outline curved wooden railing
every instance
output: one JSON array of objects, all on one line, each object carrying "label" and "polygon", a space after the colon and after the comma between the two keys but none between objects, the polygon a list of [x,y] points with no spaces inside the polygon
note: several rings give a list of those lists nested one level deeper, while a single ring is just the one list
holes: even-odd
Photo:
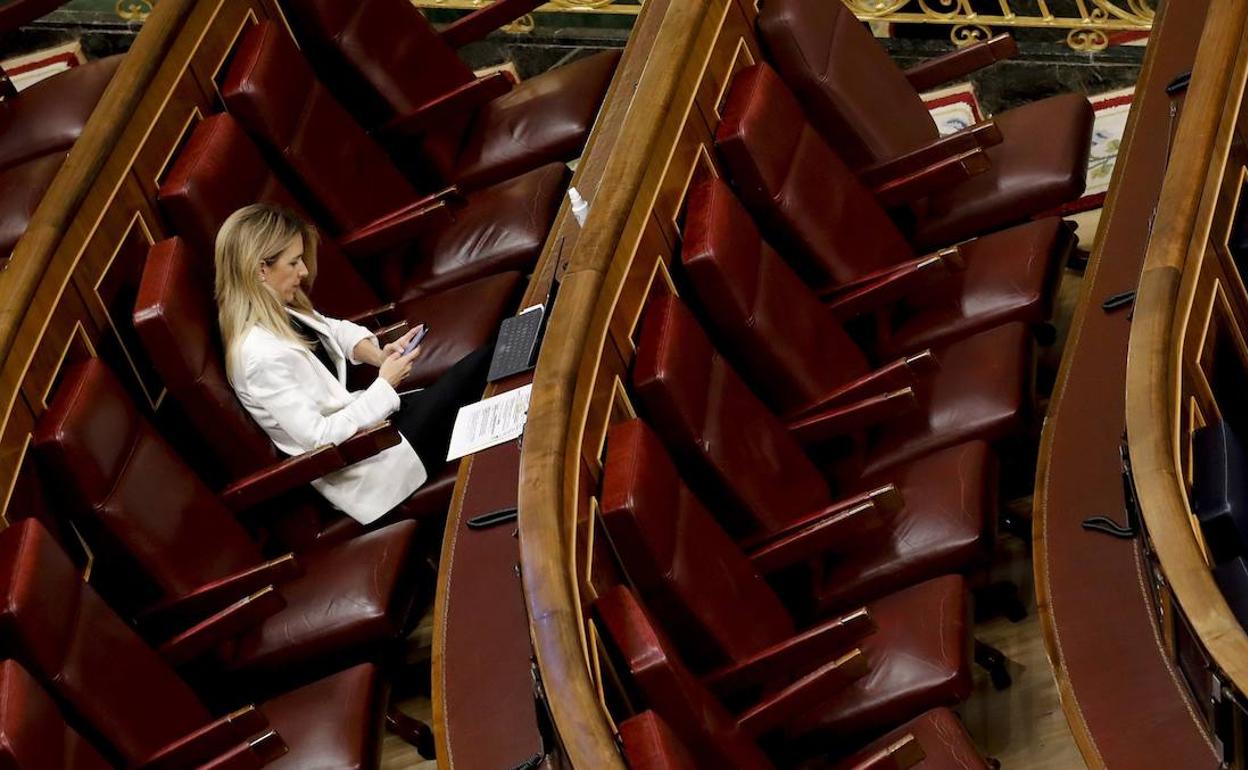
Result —
[{"label": "curved wooden railing", "polygon": [[[1216,0],[1212,4],[1180,120],[1137,293],[1128,354],[1126,389],[1127,434],[1134,479],[1147,540],[1160,568],[1159,628],[1172,658],[1185,642],[1175,640],[1188,625],[1219,686],[1193,695],[1199,709],[1224,700],[1226,685],[1241,695],[1248,692],[1248,634],[1238,622],[1216,584],[1189,500],[1191,479],[1190,432],[1220,415],[1219,402],[1244,398],[1243,392],[1218,392],[1214,368],[1230,364],[1248,372],[1248,293],[1227,246],[1244,187],[1246,155],[1241,137],[1248,125],[1241,117],[1248,60],[1248,5],[1232,0]],[[1209,723],[1209,733],[1233,744],[1233,738]]]},{"label": "curved wooden railing", "polygon": [[[721,102],[733,72],[759,59],[750,0],[649,0],[639,18],[607,108],[621,107],[620,96],[632,92],[618,130],[626,140],[613,145],[595,174],[589,217],[584,227],[562,235],[567,266],[537,368],[522,455],[519,518],[521,569],[532,640],[549,711],[570,767],[624,768],[615,740],[614,718],[606,706],[614,677],[603,674],[611,664],[590,616],[590,605],[602,588],[619,579],[611,553],[596,532],[597,497],[606,430],[612,422],[634,414],[625,384],[643,304],[653,291],[675,291],[667,266],[679,249],[678,217],[695,173],[719,173],[712,144]],[[649,52],[643,67],[630,69],[630,53],[635,46]]]}]

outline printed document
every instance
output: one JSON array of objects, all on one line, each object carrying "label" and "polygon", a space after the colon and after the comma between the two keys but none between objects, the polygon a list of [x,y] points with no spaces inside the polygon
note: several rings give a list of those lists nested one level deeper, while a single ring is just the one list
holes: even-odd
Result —
[{"label": "printed document", "polygon": [[453,429],[447,460],[453,460],[520,437],[523,432],[526,421],[532,385],[528,385],[464,406],[459,410]]}]

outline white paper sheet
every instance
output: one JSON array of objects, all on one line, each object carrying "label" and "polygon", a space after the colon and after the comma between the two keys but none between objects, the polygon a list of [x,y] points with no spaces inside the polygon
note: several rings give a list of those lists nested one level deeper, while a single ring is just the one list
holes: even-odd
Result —
[{"label": "white paper sheet", "polygon": [[447,460],[453,460],[517,438],[522,434],[525,426],[532,385],[530,384],[463,407],[459,410],[453,429]]}]

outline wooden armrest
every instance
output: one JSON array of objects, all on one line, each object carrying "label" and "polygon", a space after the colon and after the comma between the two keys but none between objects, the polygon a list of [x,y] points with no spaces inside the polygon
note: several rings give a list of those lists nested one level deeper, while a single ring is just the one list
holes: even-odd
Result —
[{"label": "wooden armrest", "polygon": [[430,226],[441,221],[447,216],[449,207],[452,203],[462,203],[463,199],[457,188],[452,186],[437,193],[424,197],[358,228],[339,239],[339,245],[349,256],[357,258],[373,256],[395,248],[409,242]]},{"label": "wooden armrest", "polygon": [[957,78],[964,77],[975,71],[1001,60],[1013,57],[1018,53],[1017,43],[1009,34],[1000,34],[986,41],[979,42],[920,63],[906,70],[905,75],[912,86],[919,92],[927,91]]},{"label": "wooden armrest", "polygon": [[453,49],[481,39],[493,31],[516,20],[540,6],[548,0],[494,0],[496,1],[459,19],[443,28],[439,33],[442,40]]},{"label": "wooden armrest", "polygon": [[858,401],[868,397],[914,385],[923,377],[939,368],[939,364],[929,348],[917,353],[897,359],[867,374],[852,381],[815,404],[799,412],[788,415],[788,419],[794,419],[819,413],[836,406]]},{"label": "wooden armrest", "polygon": [[290,749],[275,731],[268,730],[255,738],[235,746],[214,759],[197,766],[194,770],[257,770],[285,755]]},{"label": "wooden armrest", "polygon": [[171,743],[137,766],[140,770],[180,770],[211,762],[226,753],[235,750],[238,745],[250,741],[259,734],[270,731],[266,717],[253,706],[248,705],[214,721]]},{"label": "wooden armrest", "polygon": [[853,551],[861,547],[861,538],[873,530],[878,530],[881,524],[874,502],[866,501],[857,505],[822,517],[793,532],[764,544],[753,550],[748,556],[758,572],[765,575],[815,558],[827,553]]},{"label": "wooden armrest", "polygon": [[765,685],[769,682],[797,679],[810,671],[812,661],[819,662],[843,655],[847,649],[875,630],[876,626],[864,607],[827,621],[765,649],[743,661],[722,667],[707,674],[703,682],[722,699],[747,688]]},{"label": "wooden armrest", "polygon": [[508,92],[514,84],[509,75],[499,72],[467,83],[422,105],[411,111],[395,117],[381,127],[380,132],[388,138],[401,138],[420,134],[428,128],[451,117],[470,113],[496,98]]},{"label": "wooden armrest", "polygon": [[846,320],[868,313],[885,309],[913,292],[927,289],[932,281],[963,269],[964,265],[958,246],[952,246],[927,256],[912,260],[887,271],[871,282],[855,282],[855,286],[847,290],[837,290],[826,296],[825,303],[839,319]]},{"label": "wooden armrest", "polygon": [[928,144],[903,155],[866,167],[857,173],[864,184],[873,189],[891,181],[899,179],[928,167],[937,162],[978,148],[985,149],[1001,143],[1003,138],[1000,129],[994,120],[986,120],[935,140]]},{"label": "wooden armrest", "polygon": [[986,153],[979,147],[933,163],[923,168],[877,186],[873,191],[881,205],[886,208],[892,208],[915,201],[938,191],[952,187],[990,169],[991,163]]},{"label": "wooden armrest", "polygon": [[285,607],[285,601],[271,584],[238,601],[163,643],[158,647],[158,652],[171,666],[178,667],[196,659],[213,650],[225,642],[258,625],[260,621],[277,613]]},{"label": "wooden armrest", "polygon": [[906,734],[894,742],[852,765],[845,767],[844,770],[907,770],[926,758],[926,754],[918,740],[912,735]]},{"label": "wooden armrest", "polygon": [[849,510],[865,503],[870,503],[881,513],[894,514],[904,506],[904,498],[894,484],[890,484],[844,498],[820,510],[802,517],[778,530],[749,537],[740,541],[739,546],[747,555],[766,545],[799,532],[810,526],[818,523],[824,519]]},{"label": "wooden armrest", "polygon": [[389,321],[396,308],[396,303],[388,303],[370,309],[349,317],[346,320],[366,326],[374,324],[381,324]]},{"label": "wooden armrest", "polygon": [[400,443],[399,431],[387,420],[376,426],[360,431],[342,443],[323,447],[288,459],[267,467],[234,482],[221,492],[220,500],[235,513],[246,511],[263,502],[307,484],[316,479],[378,453]]},{"label": "wooden armrest", "polygon": [[854,649],[842,657],[819,668],[785,688],[766,697],[737,718],[737,726],[752,737],[758,737],[808,711],[828,699],[829,694],[847,686],[867,672],[867,661],[861,649]]},{"label": "wooden armrest", "polygon": [[271,585],[280,585],[300,575],[302,570],[294,555],[288,553],[271,560],[204,585],[187,594],[151,605],[137,615],[135,622],[149,637],[162,638],[179,632],[241,599]]},{"label": "wooden armrest", "polygon": [[794,438],[803,445],[812,445],[840,436],[852,435],[866,428],[905,413],[917,407],[917,396],[912,388],[907,387],[902,389],[871,397],[846,405],[833,408],[817,414],[801,417],[789,422],[787,426]]}]

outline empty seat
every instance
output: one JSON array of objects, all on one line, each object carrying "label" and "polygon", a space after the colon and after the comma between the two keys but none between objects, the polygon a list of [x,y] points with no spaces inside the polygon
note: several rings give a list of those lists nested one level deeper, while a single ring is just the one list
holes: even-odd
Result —
[{"label": "empty seat", "polygon": [[1052,313],[1052,297],[1060,270],[1074,242],[1071,232],[1055,216],[959,245],[959,260],[921,259],[873,197],[804,119],[798,103],[771,68],[758,64],[735,75],[715,141],[741,199],[758,221],[765,237],[819,293],[852,292],[869,288],[899,269],[925,270],[933,279],[925,285],[913,286],[883,311],[876,345],[881,355],[892,355],[956,339],[1008,321],[1045,322]]},{"label": "empty seat", "polygon": [[[228,380],[211,291],[202,269],[205,259],[193,256],[184,240],[175,237],[155,244],[149,251],[135,301],[133,322],[142,344],[161,380],[195,427],[199,436],[226,472],[235,480],[261,473],[275,489],[302,488],[309,494],[308,481],[342,467],[312,453],[285,461],[270,439],[240,403]],[[272,511],[263,519],[288,548],[302,549],[314,543],[338,540],[363,531],[356,521],[340,514],[323,518],[314,504],[302,505],[288,497],[280,520]],[[452,463],[416,490],[403,504],[397,516],[425,521],[443,516],[452,494],[458,465]],[[439,352],[456,340],[440,340],[436,334],[425,341],[434,357],[450,358],[455,354]],[[496,303],[505,304],[510,288],[500,284]],[[426,318],[434,327],[450,318]]]},{"label": "empty seat", "polygon": [[410,298],[460,284],[485,275],[512,270],[528,273],[534,267],[561,201],[570,174],[563,163],[546,164],[514,178],[464,195],[462,200],[419,207],[421,198],[372,137],[347,113],[318,80],[284,27],[270,21],[253,27],[241,40],[221,92],[227,108],[261,143],[283,159],[311,195],[310,207],[326,212],[334,232],[351,240],[353,233],[383,228],[388,220],[403,220],[390,228],[410,231],[412,236],[392,238],[404,245],[376,247],[383,253],[360,257],[360,264],[377,263],[385,294],[396,299]]},{"label": "empty seat", "polygon": [[[630,590],[620,585],[606,591],[593,606],[605,632],[648,707],[661,717],[701,768],[731,768],[743,770],[770,770],[774,765],[757,743],[758,738],[776,729],[786,729],[812,705],[800,688],[787,688],[758,701],[738,715],[731,714],[687,669]],[[807,741],[803,753],[831,755],[828,762],[804,762],[803,767],[830,767],[847,770],[869,760],[882,761],[923,758],[922,770],[987,770],[985,764],[958,719],[945,709],[936,709],[906,723],[838,764],[834,760],[851,752],[852,742],[832,740]],[[852,677],[859,656],[854,652],[807,674],[802,681],[835,683]]]},{"label": "empty seat", "polygon": [[1027,427],[1032,391],[1030,340],[1023,324],[1015,323],[991,328],[909,357],[873,365],[834,315],[760,238],[746,217],[729,226],[726,218],[740,212],[738,206],[718,206],[714,200],[731,202],[731,196],[723,186],[702,187],[691,203],[701,204],[707,196],[714,221],[691,223],[682,262],[712,327],[744,377],[777,413],[790,420],[813,416],[851,401],[910,386],[915,392],[918,407],[873,431],[867,451],[867,468],[878,469],[950,444],[972,439],[995,441],[1023,434]]},{"label": "empty seat", "polygon": [[207,615],[275,580],[286,608],[243,627],[235,638],[215,648],[216,664],[223,672],[279,682],[379,655],[407,633],[418,588],[414,575],[420,561],[414,554],[417,525],[405,520],[326,548],[266,562],[248,534],[135,407],[113,375],[95,358],[75,366],[66,374],[51,404],[36,426],[34,441],[41,461],[60,483],[61,503],[93,542],[124,552],[160,597],[159,609]]},{"label": "empty seat", "polygon": [[837,500],[893,484],[902,496],[899,511],[880,511],[880,536],[857,543],[852,551],[831,553],[826,559],[811,591],[817,613],[845,609],[917,582],[982,564],[989,548],[996,501],[996,458],[984,442],[967,442],[879,471],[869,471],[852,457],[827,470],[839,477],[840,488],[834,493],[825,474],[808,456],[788,429],[760,402],[712,346],[688,311],[675,299],[663,299],[648,307],[632,380],[643,412],[680,464],[684,478],[729,532],[739,539],[773,536],[839,504]]},{"label": "empty seat", "polygon": [[[992,62],[997,45],[981,43],[904,73],[846,6],[818,0],[768,0],[759,16],[758,27],[773,63],[799,98],[819,132],[856,170],[891,161],[930,147],[940,136],[914,84],[928,89]],[[993,118],[1003,140],[986,150],[991,165],[987,171],[920,200],[914,206],[916,242],[926,247],[945,244],[1009,225],[1076,199],[1083,194],[1094,114],[1088,100],[1079,94],[1062,94],[1006,111]]]},{"label": "empty seat", "polygon": [[109,770],[109,765],[93,747],[68,725],[54,701],[20,664],[13,660],[4,660],[0,665],[0,765],[10,770]]},{"label": "empty seat", "polygon": [[631,770],[697,770],[696,764],[683,745],[658,715],[648,710],[620,723],[619,728],[619,737],[626,763]]},{"label": "empty seat", "polygon": [[86,123],[124,56],[116,55],[76,66],[38,82],[13,97],[0,100],[0,168],[6,168],[43,155],[67,152],[81,134]]},{"label": "empty seat", "polygon": [[[108,756],[118,758],[121,766],[134,767],[165,753],[171,767],[191,767],[271,729],[277,731],[290,752],[266,765],[271,770],[305,770],[313,767],[376,768],[385,688],[375,665],[363,663],[261,704],[257,711],[240,711],[217,720],[161,656],[136,636],[81,577],[45,529],[30,519],[0,532],[0,653],[15,659],[71,712],[66,715],[108,744]],[[192,736],[201,729],[210,735]]]},{"label": "empty seat", "polygon": [[[723,694],[801,688],[800,677],[856,646],[862,650],[866,673],[850,682],[811,693],[808,712],[791,723],[800,734],[846,737],[874,733],[937,706],[955,705],[971,694],[968,610],[965,582],[958,576],[939,577],[870,602],[865,606],[801,630],[755,566],[741,553],[683,482],[655,435],[638,419],[611,427],[603,482],[602,517],[629,580],[672,636],[684,659]],[[814,523],[807,530],[768,545],[763,556],[772,574],[805,561],[811,551],[802,541],[829,541]],[[852,553],[854,539],[843,532],[835,546]]]},{"label": "empty seat", "polygon": [[[512,19],[497,19],[497,8],[485,8],[477,14],[493,15],[496,21],[483,28],[468,20],[475,33],[467,37],[455,32],[451,44],[434,29],[418,10],[403,0],[296,0],[285,7],[304,49],[326,84],[371,129],[378,129],[397,158],[403,158],[413,180],[436,179],[427,190],[454,183],[468,189],[486,186],[554,161],[570,161],[580,154],[620,57],[617,51],[606,51],[562,66],[512,87],[502,74],[478,80],[453,49]],[[510,15],[515,17],[532,9],[533,4]],[[460,21],[458,32],[468,28]]]},{"label": "empty seat", "polygon": [[24,233],[36,209],[64,162],[66,155],[64,151],[58,151],[30,159],[7,168],[0,169],[0,265],[7,261]]},{"label": "empty seat", "polygon": [[[401,389],[429,383],[464,356],[492,341],[501,319],[512,311],[524,277],[516,273],[501,273],[431,295],[386,306],[343,253],[331,239],[322,239],[310,267],[314,277],[310,295],[317,309],[328,315],[364,323],[368,319],[391,318],[426,324],[437,331],[431,335]],[[197,127],[160,188],[159,202],[179,235],[208,263],[213,252],[217,230],[229,215],[240,207],[261,201],[303,212],[233,117],[223,114],[209,117]]]}]

